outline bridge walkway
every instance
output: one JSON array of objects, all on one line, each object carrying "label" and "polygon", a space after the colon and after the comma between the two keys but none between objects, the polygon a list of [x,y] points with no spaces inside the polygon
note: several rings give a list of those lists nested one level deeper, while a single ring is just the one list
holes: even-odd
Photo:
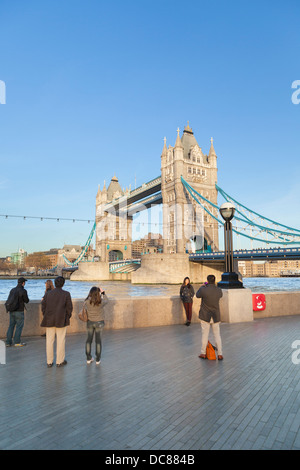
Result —
[{"label": "bridge walkway", "polygon": [[45,363],[45,337],[23,338],[28,345],[22,348],[7,348],[7,365],[0,365],[0,450],[39,449],[163,450],[232,449],[300,449],[300,365],[292,362],[292,342],[300,339],[298,316],[262,319],[247,323],[222,324],[221,328],[224,350],[224,361],[218,362],[199,359],[201,334],[199,324],[120,330],[104,330],[102,360],[100,366],[86,364],[84,352],[85,334],[67,335],[66,347],[68,364],[62,368],[46,368]]}]

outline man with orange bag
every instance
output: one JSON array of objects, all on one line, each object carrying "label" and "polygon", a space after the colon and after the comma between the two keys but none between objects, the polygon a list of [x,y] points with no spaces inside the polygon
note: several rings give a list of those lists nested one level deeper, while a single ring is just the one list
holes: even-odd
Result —
[{"label": "man with orange bag", "polygon": [[198,289],[196,297],[202,299],[199,315],[199,319],[201,320],[202,340],[202,344],[200,358],[207,359],[206,350],[210,328],[211,324],[218,352],[218,360],[223,360],[222,349],[222,343],[220,333],[220,316],[219,301],[223,294],[221,289],[215,284],[215,275],[207,275],[207,283]]}]

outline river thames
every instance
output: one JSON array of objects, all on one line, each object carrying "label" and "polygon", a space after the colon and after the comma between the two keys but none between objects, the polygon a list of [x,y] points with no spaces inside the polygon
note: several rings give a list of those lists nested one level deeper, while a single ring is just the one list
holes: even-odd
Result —
[{"label": "river thames", "polygon": [[[117,281],[74,281],[66,280],[64,289],[69,291],[73,299],[82,299],[86,297],[91,287],[95,285],[100,286],[105,290],[108,296],[113,297],[135,297],[139,296],[143,297],[148,296],[166,296],[179,295],[180,285],[133,285],[129,282]],[[249,288],[254,292],[296,291],[300,291],[300,278],[244,278],[243,283],[245,288]],[[26,287],[30,300],[39,300],[43,297],[45,288],[45,279],[29,279],[26,283]],[[17,283],[16,279],[0,279],[0,301],[5,301],[11,288],[15,287]],[[199,288],[199,284],[194,284],[195,289]]]}]

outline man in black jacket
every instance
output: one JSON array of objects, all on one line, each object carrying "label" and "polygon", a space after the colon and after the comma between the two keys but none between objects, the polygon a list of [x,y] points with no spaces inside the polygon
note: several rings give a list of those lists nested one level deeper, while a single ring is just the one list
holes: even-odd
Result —
[{"label": "man in black jacket", "polygon": [[18,279],[18,283],[16,287],[11,290],[8,299],[14,299],[16,300],[14,308],[12,311],[9,311],[10,317],[10,321],[7,333],[6,344],[7,347],[12,346],[13,334],[14,336],[14,347],[21,347],[27,344],[21,342],[21,335],[24,325],[24,314],[25,304],[29,302],[27,291],[24,287],[27,280],[22,277]]},{"label": "man in black jacket", "polygon": [[42,302],[42,309],[43,319],[41,325],[42,327],[46,327],[46,349],[47,363],[48,367],[52,367],[54,358],[54,342],[56,336],[56,364],[58,367],[66,365],[68,363],[65,359],[65,342],[67,327],[70,323],[70,319],[72,315],[73,307],[70,293],[62,289],[64,285],[65,281],[62,276],[58,276],[55,280],[55,289],[46,292]]}]

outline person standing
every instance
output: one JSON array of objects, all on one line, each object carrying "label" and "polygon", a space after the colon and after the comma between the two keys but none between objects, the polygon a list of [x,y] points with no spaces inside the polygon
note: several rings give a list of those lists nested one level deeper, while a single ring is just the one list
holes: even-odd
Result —
[{"label": "person standing", "polygon": [[103,307],[107,304],[108,300],[106,295],[104,291],[98,287],[92,287],[89,292],[88,296],[85,301],[84,306],[87,312],[88,317],[87,326],[87,332],[86,349],[87,365],[94,361],[91,354],[91,347],[93,339],[95,333],[96,353],[96,364],[99,365],[101,361],[102,343],[102,331],[105,324],[104,317]]},{"label": "person standing", "polygon": [[221,289],[215,283],[215,275],[207,275],[207,283],[201,287],[199,289],[196,293],[196,297],[202,299],[199,315],[199,319],[201,320],[202,340],[201,353],[199,357],[206,360],[206,349],[208,342],[208,338],[211,324],[218,352],[218,359],[223,361],[222,348],[222,343],[220,333],[220,316],[219,301],[223,294]]},{"label": "person standing", "polygon": [[186,315],[186,321],[185,325],[188,326],[190,325],[192,317],[193,296],[195,295],[194,290],[192,285],[191,285],[189,277],[185,277],[185,278],[182,285],[180,289],[180,297],[183,303],[185,309]]},{"label": "person standing", "polygon": [[27,280],[23,277],[20,277],[18,280],[17,286],[10,291],[6,304],[7,311],[9,312],[10,318],[8,330],[7,329],[6,346],[8,347],[12,346],[12,341],[14,341],[14,347],[22,347],[27,344],[21,342],[21,336],[24,325],[24,310],[26,309],[25,304],[29,302],[27,291],[24,287]]},{"label": "person standing", "polygon": [[65,359],[65,342],[67,327],[70,323],[70,319],[72,315],[73,307],[70,293],[62,289],[66,280],[61,276],[59,276],[54,280],[55,288],[46,292],[42,300],[42,309],[43,319],[41,323],[41,326],[46,328],[46,348],[47,366],[52,368],[54,357],[54,342],[56,337],[56,366],[59,367],[66,365],[68,363]]},{"label": "person standing", "polygon": [[47,279],[49,280],[46,280],[45,285],[45,293],[50,290],[53,290],[55,288],[53,284],[53,281],[51,279]]},{"label": "person standing", "polygon": [[[50,279],[48,280],[46,280],[45,285],[45,294],[48,291],[53,290],[55,288],[52,280]],[[45,337],[46,337],[46,333],[44,333],[40,336]],[[42,299],[43,301],[43,298]]]}]

